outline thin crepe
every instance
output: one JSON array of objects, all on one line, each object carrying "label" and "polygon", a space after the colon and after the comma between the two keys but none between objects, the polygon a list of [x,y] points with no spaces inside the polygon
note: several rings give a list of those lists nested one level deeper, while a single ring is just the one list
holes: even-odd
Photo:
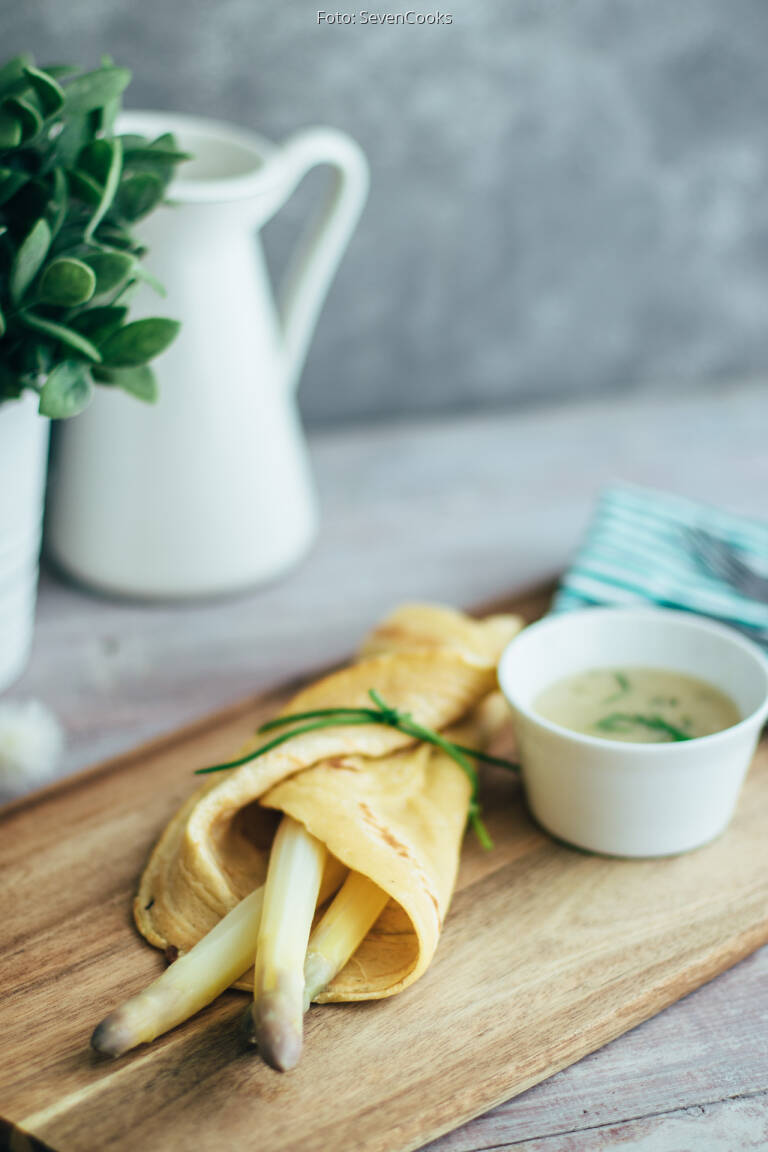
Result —
[{"label": "thin crepe", "polygon": [[[208,780],[170,822],[149,859],[133,908],[138,929],[154,946],[186,951],[243,897],[265,881],[270,844],[280,811],[304,824],[344,866],[367,875],[391,897],[385,910],[353,958],[318,998],[322,1001],[373,999],[392,995],[419,978],[432,960],[454,887],[471,793],[470,780],[449,756],[390,727],[371,725],[327,728],[300,735],[251,762]],[[364,641],[358,661],[301,691],[285,708],[284,715],[320,708],[370,706],[369,689],[376,689],[387,703],[412,714],[413,720],[475,746],[485,739],[482,705],[496,687],[496,664],[503,648],[521,626],[517,617],[491,617],[478,622],[450,609],[432,605],[404,605],[390,616]],[[258,748],[265,739],[256,735],[250,747]],[[249,973],[236,986],[249,987]]]}]

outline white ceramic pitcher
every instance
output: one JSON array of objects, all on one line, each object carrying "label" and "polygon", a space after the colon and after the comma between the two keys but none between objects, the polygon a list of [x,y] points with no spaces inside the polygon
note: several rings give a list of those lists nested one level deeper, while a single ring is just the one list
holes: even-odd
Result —
[{"label": "white ceramic pitcher", "polygon": [[[223,593],[274,577],[297,561],[311,544],[316,528],[315,496],[295,403],[295,389],[324,296],[357,222],[367,194],[369,172],[363,153],[348,136],[326,127],[302,131],[278,147],[259,137],[218,122],[159,112],[125,114],[119,130],[156,136],[169,130],[195,159],[182,165],[168,195],[175,205],[161,208],[137,229],[150,250],[144,264],[168,289],[165,301],[144,288],[132,309],[132,318],[159,313],[182,320],[182,329],[173,346],[155,362],[160,388],[158,405],[148,406],[115,390],[101,388],[88,409],[60,429],[49,491],[47,542],[52,557],[78,579],[102,589],[130,595],[172,597]],[[275,303],[257,231],[284,204],[308,170],[317,165],[331,165],[336,173],[329,201],[303,243],[285,279],[279,306]]]}]

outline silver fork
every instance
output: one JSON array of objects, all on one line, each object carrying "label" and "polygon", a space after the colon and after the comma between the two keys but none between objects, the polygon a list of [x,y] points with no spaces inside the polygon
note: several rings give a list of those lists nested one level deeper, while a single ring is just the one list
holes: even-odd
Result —
[{"label": "silver fork", "polygon": [[727,583],[737,591],[754,600],[768,604],[768,577],[758,572],[742,559],[737,548],[728,542],[700,528],[685,528],[684,534],[691,552],[696,558],[711,574]]}]

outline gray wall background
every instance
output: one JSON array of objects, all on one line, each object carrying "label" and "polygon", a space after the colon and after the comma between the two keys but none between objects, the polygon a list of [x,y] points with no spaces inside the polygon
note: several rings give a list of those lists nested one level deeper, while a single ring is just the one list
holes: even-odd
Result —
[{"label": "gray wall background", "polygon": [[[454,24],[446,27],[329,27],[317,25],[318,4],[300,0],[69,0],[0,0],[1,55],[30,49],[42,63],[66,60],[95,66],[103,51],[134,69],[127,105],[181,110],[233,119],[277,139],[299,127],[324,121],[352,132],[370,157],[373,184],[369,206],[325,309],[305,372],[301,407],[311,422],[500,405],[673,383],[694,388],[699,380],[762,373],[768,361],[768,4],[760,0],[447,0]],[[279,267],[321,181],[314,175],[269,232],[269,257]],[[405,11],[410,4],[372,4],[371,11]]]}]

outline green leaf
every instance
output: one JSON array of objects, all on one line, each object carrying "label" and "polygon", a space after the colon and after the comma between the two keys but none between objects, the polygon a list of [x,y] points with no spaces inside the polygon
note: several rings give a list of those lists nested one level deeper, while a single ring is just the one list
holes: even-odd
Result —
[{"label": "green leaf", "polygon": [[0,206],[8,200],[27,182],[27,177],[26,173],[3,167],[0,170]]},{"label": "green leaf", "polygon": [[93,270],[85,263],[75,258],[62,257],[53,261],[46,267],[41,280],[39,291],[40,299],[46,303],[68,308],[84,304],[93,296],[96,283],[96,277]]},{"label": "green leaf", "polygon": [[[70,206],[68,215],[61,227],[51,248],[51,257],[60,255],[64,255],[81,248],[84,223],[81,210],[82,205]],[[73,224],[73,218],[79,222]]]},{"label": "green leaf", "polygon": [[64,127],[55,140],[55,155],[63,166],[70,168],[75,164],[76,157],[92,136],[87,115],[76,115],[67,113],[66,104],[63,110],[64,122]]},{"label": "green leaf", "polygon": [[33,67],[34,63],[32,56],[25,53],[10,59],[0,70],[0,93],[5,92],[23,78],[26,68]]},{"label": "green leaf", "polygon": [[173,175],[176,164],[191,159],[191,154],[180,150],[173,135],[167,133],[150,142],[142,138],[126,138],[124,145],[124,166],[127,170],[146,172],[156,175],[167,186]]},{"label": "green leaf", "polygon": [[[0,340],[6,332],[6,326],[5,319],[1,308],[0,311]],[[2,399],[0,396],[0,400]]]},{"label": "green leaf", "polygon": [[46,219],[40,218],[32,227],[17,252],[10,272],[10,292],[12,303],[18,304],[36,276],[42,265],[51,243],[51,232]]},{"label": "green leaf", "polygon": [[46,319],[30,312],[24,312],[19,315],[21,323],[54,339],[80,352],[93,362],[99,362],[102,357],[98,349],[85,337],[71,328],[57,322]]},{"label": "green leaf", "polygon": [[134,148],[146,147],[148,144],[147,138],[139,134],[131,133],[124,133],[119,136],[122,143],[124,156],[129,149]]},{"label": "green leaf", "polygon": [[99,345],[122,326],[128,314],[128,307],[111,305],[92,307],[80,313],[70,321],[70,325],[90,340],[94,345]]},{"label": "green leaf", "polygon": [[159,203],[165,192],[164,182],[156,175],[149,173],[143,173],[125,177],[121,183],[115,201],[116,208],[120,216],[130,221],[135,221],[147,214]]},{"label": "green leaf", "polygon": [[[99,129],[105,136],[114,137],[114,131],[115,123],[121,107],[121,95],[118,95],[103,105],[99,113]],[[114,62],[110,56],[104,55],[101,62],[103,67],[113,66]]]},{"label": "green leaf", "polygon": [[175,164],[181,162],[187,161],[193,158],[191,153],[181,151],[170,147],[142,144],[125,147],[124,153],[126,166],[141,165],[145,162],[153,163],[160,162]]},{"label": "green leaf", "polygon": [[102,189],[92,177],[75,169],[67,169],[66,174],[69,189],[73,196],[92,207],[96,208],[100,205],[103,193]]},{"label": "green leaf", "polygon": [[21,393],[23,386],[19,378],[19,373],[8,365],[3,358],[0,358],[0,396],[4,399],[12,399],[18,397]]},{"label": "green leaf", "polygon": [[134,278],[130,278],[111,300],[112,304],[128,305],[135,296],[139,286],[139,282]]},{"label": "green leaf", "polygon": [[51,171],[52,187],[49,204],[49,221],[52,235],[55,239],[58,234],[66,217],[68,204],[67,180],[64,170],[57,166]]},{"label": "green leaf", "polygon": [[79,72],[80,68],[76,66],[66,65],[60,65],[54,64],[45,66],[43,70],[48,76],[55,79],[59,79],[73,75]]},{"label": "green leaf", "polygon": [[17,147],[21,143],[22,135],[22,130],[21,125],[15,117],[0,107],[0,149],[8,149]]},{"label": "green leaf", "polygon": [[135,397],[147,403],[156,403],[158,396],[158,387],[156,378],[152,369],[146,365],[140,365],[131,367],[121,368],[99,369],[99,377],[105,381],[118,386]]},{"label": "green leaf", "polygon": [[32,99],[19,96],[11,96],[5,98],[3,102],[3,110],[15,118],[20,126],[22,135],[22,142],[27,143],[37,136],[43,125],[43,119],[40,113],[34,105]]},{"label": "green leaf", "polygon": [[119,226],[110,222],[104,221],[98,229],[98,240],[111,247],[120,248],[132,251],[135,256],[142,256],[146,250],[138,244],[128,229]]},{"label": "green leaf", "polygon": [[53,115],[61,109],[64,101],[64,92],[56,80],[44,71],[30,66],[25,66],[24,72],[36,94],[46,117]]},{"label": "green leaf", "polygon": [[111,206],[119,186],[122,169],[122,147],[119,141],[115,140],[110,142],[101,140],[94,143],[105,146],[100,151],[100,161],[102,165],[107,164],[102,193],[100,201],[85,231],[84,237],[86,241],[90,241],[97,227],[108,211]]},{"label": "green leaf", "polygon": [[65,99],[65,113],[87,113],[100,108],[119,97],[130,82],[131,73],[127,68],[113,67],[106,67],[76,77],[64,87]]},{"label": "green leaf", "polygon": [[178,146],[174,134],[170,132],[165,132],[150,142],[149,147],[153,150],[177,150]]},{"label": "green leaf", "polygon": [[49,189],[46,183],[39,179],[31,177],[21,190],[14,197],[12,203],[12,216],[10,204],[5,210],[9,222],[16,237],[23,236],[29,231],[39,218],[45,216],[49,201]]},{"label": "green leaf", "polygon": [[105,252],[103,253],[95,253],[84,258],[85,262],[91,267],[96,277],[96,294],[101,295],[114,289],[127,278],[133,269],[135,264],[133,257],[124,253],[116,252]]},{"label": "green leaf", "polygon": [[149,318],[136,321],[117,331],[105,341],[102,347],[102,357],[105,364],[110,367],[126,367],[144,364],[164,351],[176,337],[180,327],[179,322],[165,318]]},{"label": "green leaf", "polygon": [[104,105],[100,111],[100,130],[107,136],[113,137],[115,124],[121,108],[121,102],[120,98],[116,98]]},{"label": "green leaf", "polygon": [[112,142],[105,139],[97,139],[91,141],[83,147],[78,155],[76,165],[77,170],[90,176],[99,185],[103,187],[107,179],[112,161],[113,151]]},{"label": "green leaf", "polygon": [[93,385],[88,367],[79,361],[64,360],[49,373],[40,395],[39,411],[41,415],[56,419],[67,418],[75,415],[84,409],[90,401],[93,393]]},{"label": "green leaf", "polygon": [[162,298],[166,298],[167,294],[165,287],[162,283],[155,275],[139,264],[134,268],[134,274],[137,280],[141,281],[146,284]]}]

